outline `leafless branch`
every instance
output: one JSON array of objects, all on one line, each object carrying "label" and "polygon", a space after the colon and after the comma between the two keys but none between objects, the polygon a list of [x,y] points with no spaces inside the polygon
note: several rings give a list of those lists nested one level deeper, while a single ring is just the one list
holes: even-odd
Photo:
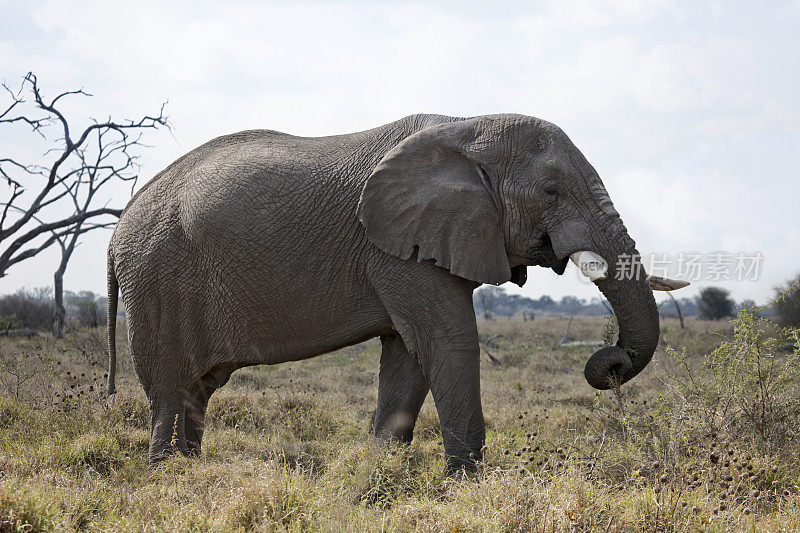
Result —
[{"label": "leafless branch", "polygon": [[[52,98],[45,98],[35,74],[27,73],[17,91],[2,83],[7,104],[0,103],[0,127],[14,127],[19,124],[26,125],[46,141],[52,139],[43,157],[46,162],[27,163],[9,153],[0,158],[0,177],[7,188],[7,193],[0,200],[0,277],[4,276],[11,266],[36,255],[51,245],[59,244],[68,259],[80,236],[93,230],[112,226],[122,210],[104,205],[99,193],[115,182],[130,182],[133,187],[138,179],[138,151],[147,146],[142,143],[142,135],[147,130],[170,127],[163,103],[157,114],[116,121],[109,117],[101,121],[92,119],[89,125],[78,130],[60,106],[71,97],[91,97],[84,89],[63,91]],[[46,135],[49,127],[57,127],[59,133],[55,136]]]}]

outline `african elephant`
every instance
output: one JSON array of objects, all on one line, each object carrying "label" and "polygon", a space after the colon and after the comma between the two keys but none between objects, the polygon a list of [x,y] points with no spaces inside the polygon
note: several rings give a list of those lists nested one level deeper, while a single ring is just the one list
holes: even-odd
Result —
[{"label": "african elephant", "polygon": [[613,375],[624,383],[639,374],[652,358],[659,336],[658,310],[640,262],[634,262],[633,276],[615,276],[615,259],[623,254],[636,258],[638,254],[596,171],[557,125],[515,113],[464,118],[418,114],[364,132],[308,139],[270,130],[246,131],[214,139],[178,159],[137,192],[123,212],[108,247],[109,333],[109,395],[114,393],[115,323],[118,290],[126,306],[129,342],[135,369],[149,400],[151,415],[150,460],[155,463],[168,453],[175,426],[178,448],[185,454],[200,453],[208,397],[238,368],[306,359],[378,336],[382,343],[374,432],[378,437],[410,440],[423,400],[431,390],[441,424],[448,469],[472,468],[481,454],[485,434],[480,395],[479,344],[471,292],[481,284],[524,283],[527,266],[538,265],[562,274],[572,253],[590,251],[607,260],[609,274],[594,281],[617,313],[620,334],[617,346],[602,349],[591,357],[584,373],[593,387],[607,388]]}]

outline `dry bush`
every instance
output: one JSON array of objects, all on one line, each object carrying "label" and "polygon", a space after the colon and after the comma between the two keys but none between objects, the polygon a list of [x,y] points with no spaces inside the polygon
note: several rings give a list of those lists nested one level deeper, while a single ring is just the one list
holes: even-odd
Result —
[{"label": "dry bush", "polygon": [[51,292],[47,289],[20,289],[16,293],[0,296],[0,318],[3,318],[8,329],[21,328],[40,329],[49,330],[53,320],[54,309]]}]

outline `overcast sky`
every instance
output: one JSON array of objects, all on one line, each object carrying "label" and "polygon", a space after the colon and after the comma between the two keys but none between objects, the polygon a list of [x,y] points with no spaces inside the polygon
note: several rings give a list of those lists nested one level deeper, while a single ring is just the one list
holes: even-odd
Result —
[{"label": "overcast sky", "polygon": [[[181,154],[218,135],[251,128],[270,128],[300,135],[321,135],[364,130],[419,111],[462,116],[507,112],[535,115],[560,125],[599,172],[641,253],[701,256],[701,263],[721,263],[715,253],[723,251],[732,276],[739,254],[762,254],[755,281],[714,281],[705,269],[699,282],[675,294],[688,296],[707,284],[730,288],[735,298],[765,301],[774,286],[800,271],[800,2],[599,1],[507,2],[144,2],[25,2],[0,0],[0,77],[16,86],[28,70],[36,72],[45,94],[82,87],[95,96],[68,106],[75,117],[133,116],[155,111],[165,99],[174,131],[150,134],[145,140],[153,147],[143,155],[140,186]],[[64,279],[66,288],[105,293],[105,249],[111,232],[96,232],[76,252]],[[589,298],[599,294],[571,268],[563,278],[541,268],[531,269],[524,289],[508,288],[529,296],[573,294]],[[0,293],[50,284],[58,255],[55,250],[12,268],[0,282]],[[28,135],[0,136],[0,155],[36,153]],[[123,206],[131,190],[114,190],[117,205]]]}]

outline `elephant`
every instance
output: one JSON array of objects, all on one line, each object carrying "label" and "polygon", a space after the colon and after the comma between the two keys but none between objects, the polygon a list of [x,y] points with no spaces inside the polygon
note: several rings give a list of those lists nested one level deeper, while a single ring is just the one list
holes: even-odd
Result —
[{"label": "elephant", "polygon": [[[149,462],[156,464],[176,448],[185,455],[200,454],[208,399],[238,368],[303,360],[379,336],[381,344],[377,407],[371,429],[378,438],[410,441],[419,411],[430,390],[439,417],[448,472],[473,469],[481,458],[486,434],[480,396],[479,341],[471,293],[482,284],[525,283],[528,266],[545,266],[561,276],[573,254],[589,252],[606,260],[608,273],[593,280],[612,305],[619,324],[619,341],[592,354],[584,372],[589,385],[601,389],[630,380],[644,369],[655,352],[659,336],[659,314],[637,250],[596,171],[561,129],[548,121],[514,113],[463,118],[419,113],[367,131],[323,137],[299,137],[273,130],[249,130],[217,138],[183,155],[140,189],[123,210],[108,247],[109,396],[115,393],[115,325],[119,292],[125,305],[130,353],[150,408]],[[634,258],[631,273],[619,277],[618,257]]]}]

